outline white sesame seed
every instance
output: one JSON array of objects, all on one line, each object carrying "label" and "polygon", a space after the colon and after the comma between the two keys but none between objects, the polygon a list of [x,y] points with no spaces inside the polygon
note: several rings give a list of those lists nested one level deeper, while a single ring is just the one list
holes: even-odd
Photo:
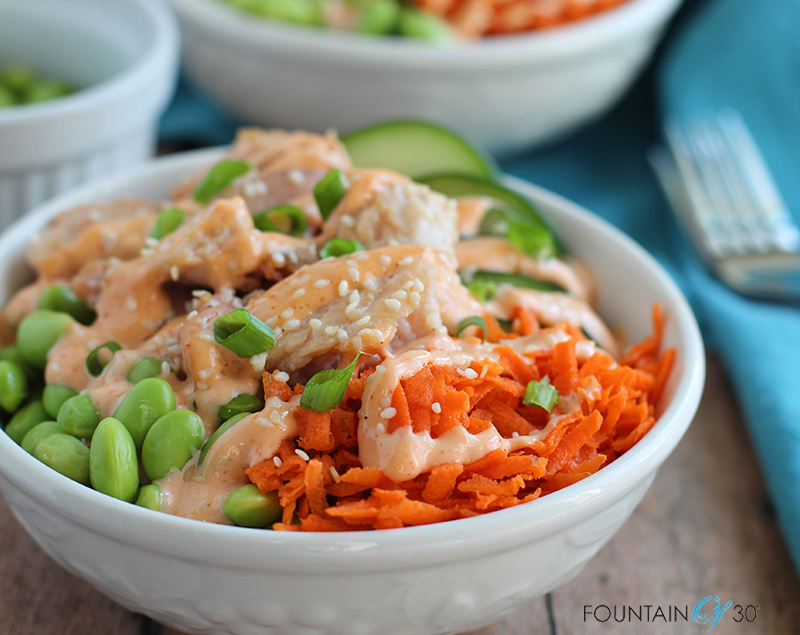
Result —
[{"label": "white sesame seed", "polygon": [[[273,375],[273,377],[276,381],[284,383],[288,382],[290,377],[289,374],[283,371],[279,371]],[[273,398],[277,400],[277,397]]]},{"label": "white sesame seed", "polygon": [[192,310],[187,316],[187,320],[189,320],[193,319],[198,315],[198,311],[196,310]]},{"label": "white sesame seed", "polygon": [[214,374],[214,369],[212,368],[203,368],[205,369],[201,369],[198,373],[198,376],[202,379],[207,379],[212,375]]},{"label": "white sesame seed", "polygon": [[440,403],[436,402],[434,402],[431,407],[432,411],[435,413],[440,413],[442,412],[442,408]]},{"label": "white sesame seed", "polygon": [[330,467],[330,471],[332,478],[333,476],[334,481],[338,482],[340,476],[338,472],[335,467],[332,464]]},{"label": "white sesame seed", "polygon": [[386,432],[386,428],[385,424],[379,422],[376,426],[377,431],[381,434],[385,434]]},{"label": "white sesame seed", "polygon": [[291,306],[281,313],[281,318],[286,319],[287,319],[291,318],[294,312],[294,310]]},{"label": "white sesame seed", "polygon": [[358,320],[355,324],[358,327],[362,327],[371,322],[371,316],[367,315]]},{"label": "white sesame seed", "polygon": [[180,344],[172,344],[167,348],[167,352],[171,354],[178,354],[180,353],[182,349]]},{"label": "white sesame seed", "polygon": [[272,396],[267,403],[268,406],[274,409],[276,409],[280,408],[283,402],[276,396]]},{"label": "white sesame seed", "polygon": [[338,339],[343,341],[348,339],[348,335],[346,330],[339,328],[337,334]]},{"label": "white sesame seed", "polygon": [[280,327],[275,327],[273,330],[275,337],[279,337],[282,335],[283,331],[284,330]]},{"label": "white sesame seed", "polygon": [[326,279],[319,279],[314,282],[314,287],[320,289],[326,287],[331,284],[331,281]]},{"label": "white sesame seed", "polygon": [[438,328],[439,324],[440,324],[438,314],[431,312],[426,315],[426,323],[429,328],[434,329]]},{"label": "white sesame seed", "polygon": [[356,283],[360,282],[359,281],[360,275],[359,270],[353,267],[352,267],[347,270],[348,274],[352,280]]},{"label": "white sesame seed", "polygon": [[229,287],[225,287],[220,293],[221,300],[225,303],[229,303],[232,302],[235,296],[233,289]]},{"label": "white sesame seed", "polygon": [[365,281],[363,287],[368,291],[374,293],[377,291],[377,286],[376,281],[370,278]]},{"label": "white sesame seed", "polygon": [[168,363],[169,362],[163,361],[161,365],[161,374],[164,375],[168,375],[171,373],[171,369]]},{"label": "white sesame seed", "polygon": [[265,366],[268,353],[266,351],[255,355],[250,358],[249,361],[254,371],[258,373],[263,372]]},{"label": "white sesame seed", "polygon": [[271,256],[272,260],[277,266],[281,267],[286,264],[286,258],[282,252],[276,251]]},{"label": "white sesame seed", "polygon": [[289,331],[296,330],[301,324],[299,319],[294,318],[287,321],[284,326],[284,331]]},{"label": "white sesame seed", "polygon": [[360,295],[358,290],[353,290],[350,294],[349,298],[349,302],[351,303],[355,303],[357,304],[360,300]]},{"label": "white sesame seed", "polygon": [[456,372],[460,375],[464,377],[466,377],[465,371],[464,370],[460,368],[456,368]]},{"label": "white sesame seed", "polygon": [[411,256],[407,256],[398,262],[398,265],[402,266],[406,266],[412,263],[413,261],[413,257]]},{"label": "white sesame seed", "polygon": [[416,279],[414,283],[414,290],[420,292],[420,293],[424,292],[425,288],[424,284],[420,279]]},{"label": "white sesame seed", "polygon": [[159,244],[159,240],[153,237],[149,237],[145,239],[145,245],[148,247],[154,247],[158,245]]},{"label": "white sesame seed", "polygon": [[391,264],[391,257],[385,254],[380,257],[380,262],[383,267],[386,268]]},{"label": "white sesame seed", "polygon": [[212,343],[216,341],[214,337],[211,333],[201,333],[199,336],[200,339],[207,342]]},{"label": "white sesame seed", "polygon": [[515,431],[512,432],[512,437],[515,438],[519,437],[519,432]]},{"label": "white sesame seed", "polygon": [[176,281],[179,279],[180,272],[178,267],[176,265],[172,265],[170,269],[170,276],[171,280]]},{"label": "white sesame seed", "polygon": [[319,329],[322,325],[322,321],[316,318],[313,318],[309,320],[309,325],[311,329],[311,330],[315,330]]},{"label": "white sesame seed", "polygon": [[353,258],[358,261],[361,261],[366,259],[370,256],[369,255],[367,251],[360,251],[353,255]]},{"label": "white sesame seed", "polygon": [[294,299],[302,297],[306,292],[306,288],[299,288],[294,292],[292,296]]},{"label": "white sesame seed", "polygon": [[488,371],[488,366],[484,365],[481,369],[480,375],[479,376],[480,378],[484,378],[486,375]]},{"label": "white sesame seed", "polygon": [[289,260],[292,264],[297,264],[299,259],[298,258],[297,254],[295,251],[291,251],[287,253],[287,256]]},{"label": "white sesame seed", "polygon": [[414,306],[418,305],[421,299],[420,293],[416,291],[412,291],[409,295],[409,300],[413,307]]},{"label": "white sesame seed", "polygon": [[273,457],[273,463],[274,463],[276,467],[280,468],[281,467],[283,463],[281,458],[277,455]]},{"label": "white sesame seed", "polygon": [[373,329],[369,328],[365,328],[358,331],[358,335],[362,337],[367,337],[372,335],[373,333]]},{"label": "white sesame seed", "polygon": [[280,424],[281,422],[281,416],[279,411],[275,410],[274,410],[270,413],[269,417],[270,421],[275,424]]},{"label": "white sesame seed", "polygon": [[396,299],[392,298],[388,298],[383,301],[387,307],[395,311],[400,309],[402,305],[400,301]]},{"label": "white sesame seed", "polygon": [[291,169],[287,174],[287,179],[295,185],[300,185],[304,183],[306,178],[304,173],[298,169]]},{"label": "white sesame seed", "polygon": [[358,302],[353,302],[348,305],[345,310],[346,316],[351,319],[358,319],[352,314],[358,310]]},{"label": "white sesame seed", "polygon": [[202,391],[205,391],[209,389],[209,385],[206,383],[201,381],[197,383],[197,388]]},{"label": "white sesame seed", "polygon": [[355,222],[355,221],[352,217],[347,215],[343,215],[340,219],[340,224],[344,227],[350,227],[354,226]]},{"label": "white sesame seed", "polygon": [[328,326],[326,327],[325,328],[325,333],[328,335],[333,335],[337,333],[338,329],[338,327],[334,326]]},{"label": "white sesame seed", "polygon": [[266,324],[271,327],[275,326],[278,321],[278,316],[272,316],[265,320],[265,324]]},{"label": "white sesame seed", "polygon": [[391,407],[384,409],[380,414],[381,417],[386,419],[390,419],[395,416],[397,412],[396,408],[392,407]]},{"label": "white sesame seed", "polygon": [[402,285],[402,289],[409,290],[413,288],[415,280],[409,280]]},{"label": "white sesame seed", "polygon": [[135,298],[129,296],[126,300],[126,308],[130,311],[136,311],[138,307],[138,304]]},{"label": "white sesame seed", "polygon": [[478,378],[478,374],[475,370],[471,368],[467,368],[464,372],[464,376],[469,379],[474,379]]},{"label": "white sesame seed", "polygon": [[264,428],[270,429],[274,426],[273,425],[269,420],[263,417],[256,417],[255,421],[257,425]]},{"label": "white sesame seed", "polygon": [[401,289],[392,294],[392,297],[402,302],[406,300],[408,296],[408,295],[405,291]]},{"label": "white sesame seed", "polygon": [[349,285],[347,281],[343,280],[341,280],[338,286],[339,296],[343,297],[347,295],[349,290]]},{"label": "white sesame seed", "polygon": [[310,458],[308,454],[302,450],[298,448],[299,449],[295,449],[295,454],[296,454],[306,461],[310,460]]}]

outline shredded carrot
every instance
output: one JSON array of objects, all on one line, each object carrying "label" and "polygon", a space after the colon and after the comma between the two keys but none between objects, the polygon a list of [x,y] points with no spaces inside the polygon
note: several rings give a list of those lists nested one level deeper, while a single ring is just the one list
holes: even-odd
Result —
[{"label": "shredded carrot", "polygon": [[[619,362],[600,350],[587,358],[578,357],[576,342],[585,339],[579,329],[560,327],[569,336],[547,350],[535,350],[521,355],[510,343],[494,346],[492,359],[476,360],[468,366],[431,365],[399,381],[391,395],[391,411],[382,418],[388,433],[403,429],[437,438],[461,427],[471,435],[486,434],[505,443],[494,442],[494,448],[470,463],[441,462],[405,482],[393,482],[380,468],[362,465],[358,455],[358,418],[367,378],[374,372],[374,367],[358,369],[351,379],[343,402],[325,414],[296,409],[297,437],[283,442],[275,455],[249,468],[247,475],[263,492],[277,491],[284,517],[272,528],[287,531],[335,531],[391,528],[432,523],[482,514],[524,503],[587,478],[636,444],[656,424],[656,405],[666,389],[675,361],[675,350],[662,350],[665,318],[659,306],[653,307],[653,334],[630,348]],[[547,376],[561,396],[552,410],[522,403],[526,385]],[[265,395],[287,401],[303,390],[301,386],[291,387],[268,373],[263,376]],[[534,316],[518,310],[514,316],[517,335],[545,332]],[[494,319],[487,320],[488,340],[511,340]]]}]

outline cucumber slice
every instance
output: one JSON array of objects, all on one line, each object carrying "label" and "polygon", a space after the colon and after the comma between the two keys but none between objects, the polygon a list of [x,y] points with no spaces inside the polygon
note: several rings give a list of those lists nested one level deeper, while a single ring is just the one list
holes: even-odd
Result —
[{"label": "cucumber slice", "polygon": [[489,178],[459,173],[460,174],[438,174],[426,176],[416,179],[421,183],[426,184],[432,189],[453,198],[465,196],[483,196],[491,199],[499,209],[508,209],[512,212],[524,218],[527,223],[535,226],[549,238],[551,255],[558,255],[563,253],[563,248],[550,227],[531,202],[521,195]]},{"label": "cucumber slice", "polygon": [[492,160],[453,132],[434,124],[413,120],[397,120],[366,127],[343,136],[342,140],[355,166],[367,168],[384,168],[393,170],[417,180],[421,177],[437,173],[455,172],[489,178],[495,171]]}]

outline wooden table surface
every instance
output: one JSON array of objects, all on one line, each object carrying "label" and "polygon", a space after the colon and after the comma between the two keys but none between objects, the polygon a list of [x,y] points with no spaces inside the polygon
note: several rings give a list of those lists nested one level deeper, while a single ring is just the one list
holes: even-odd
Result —
[{"label": "wooden table surface", "polygon": [[[696,634],[705,628],[693,622],[691,612],[698,601],[712,595],[733,603],[712,631],[717,635],[792,635],[800,632],[800,585],[781,537],[732,392],[720,364],[711,357],[705,393],[698,414],[686,437],[661,469],[650,491],[622,529],[570,584],[522,606],[515,615],[468,635],[588,635],[612,633],[654,635]],[[68,574],[51,561],[25,533],[0,498],[0,635],[181,635],[138,614],[133,614],[110,601],[87,583]],[[654,622],[596,622],[590,611],[603,605],[620,608],[650,605]],[[689,607],[688,621],[665,621],[655,615],[659,606],[667,616],[669,606]],[[735,605],[759,607],[753,622],[736,622]],[[600,607],[596,617],[604,619],[606,610]]]}]

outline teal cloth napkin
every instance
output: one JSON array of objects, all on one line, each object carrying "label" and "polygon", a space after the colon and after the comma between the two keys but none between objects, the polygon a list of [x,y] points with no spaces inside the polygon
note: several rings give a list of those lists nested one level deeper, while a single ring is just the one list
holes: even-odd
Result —
[{"label": "teal cloth napkin", "polygon": [[[660,124],[665,116],[688,114],[732,105],[740,110],[761,147],[791,210],[800,214],[800,209],[800,130],[800,36],[800,3],[796,0],[687,0],[652,64],[618,107],[601,120],[561,143],[523,155],[501,159],[502,169],[573,199],[628,233],[654,254],[680,284],[697,314],[708,347],[723,359],[735,387],[787,542],[800,571],[800,309],[754,301],[736,295],[714,279],[691,251],[663,197],[645,157],[649,148],[660,139]],[[173,144],[207,145],[230,142],[238,122],[225,114],[219,106],[184,80],[173,105],[162,120],[162,141]]]}]

